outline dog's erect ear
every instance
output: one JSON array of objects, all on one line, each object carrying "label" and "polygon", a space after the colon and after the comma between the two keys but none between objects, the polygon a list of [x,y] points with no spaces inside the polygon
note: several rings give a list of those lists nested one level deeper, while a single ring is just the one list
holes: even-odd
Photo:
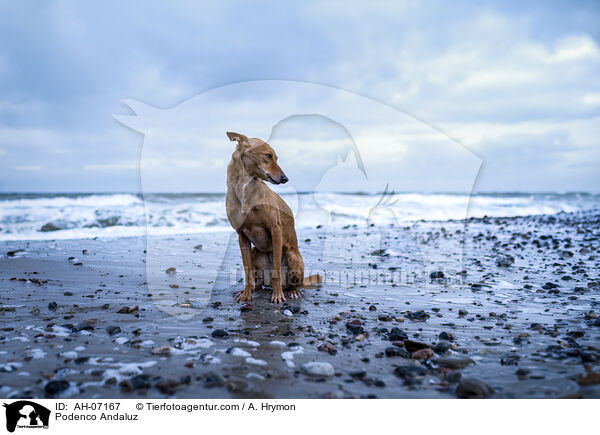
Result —
[{"label": "dog's erect ear", "polygon": [[249,143],[248,139],[245,135],[237,133],[231,132],[227,132],[226,134],[231,141],[237,141],[239,146],[247,145]]}]

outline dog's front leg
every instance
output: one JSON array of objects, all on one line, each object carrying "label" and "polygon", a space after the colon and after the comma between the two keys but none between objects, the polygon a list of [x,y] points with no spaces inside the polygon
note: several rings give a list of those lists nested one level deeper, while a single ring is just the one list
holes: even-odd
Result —
[{"label": "dog's front leg", "polygon": [[252,261],[251,244],[250,240],[241,231],[238,233],[239,237],[239,244],[242,256],[243,264],[245,272],[245,289],[236,296],[236,301],[251,301],[254,289],[254,273]]},{"label": "dog's front leg", "polygon": [[272,294],[271,301],[275,303],[286,302],[282,289],[281,263],[282,259],[282,249],[283,239],[281,227],[275,226],[271,231],[272,240],[273,256],[272,288]]}]

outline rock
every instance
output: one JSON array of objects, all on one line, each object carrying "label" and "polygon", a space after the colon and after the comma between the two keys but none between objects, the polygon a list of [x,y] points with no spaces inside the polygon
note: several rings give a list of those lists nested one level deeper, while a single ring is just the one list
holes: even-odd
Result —
[{"label": "rock", "polygon": [[405,339],[404,341],[403,339],[404,346],[410,353],[414,352],[418,350],[429,348],[430,346],[424,343],[411,340],[407,339]]},{"label": "rock", "polygon": [[600,373],[594,372],[590,370],[592,369],[587,369],[587,371],[585,375],[580,375],[577,380],[578,384],[582,386],[593,385],[600,384]]},{"label": "rock", "polygon": [[358,380],[362,380],[366,378],[367,374],[368,373],[364,370],[359,370],[361,371],[350,372],[349,375],[354,379]]},{"label": "rock", "polygon": [[50,302],[48,305],[48,309],[53,312],[57,310],[58,308],[58,306],[56,302]]},{"label": "rock", "polygon": [[329,377],[334,375],[335,373],[334,367],[329,363],[325,362],[309,362],[301,365],[301,371],[305,374],[311,376],[320,376]]},{"label": "rock", "polygon": [[19,256],[17,255],[23,253],[26,251],[22,249],[19,249],[15,250],[9,251],[6,253],[7,257],[12,257]]},{"label": "rock", "polygon": [[501,362],[500,360],[502,366],[517,366],[520,360],[520,356],[515,354],[509,354],[501,358]]},{"label": "rock", "polygon": [[203,246],[202,244],[199,244],[195,246],[194,249],[195,250],[202,250]]},{"label": "rock", "polygon": [[171,354],[171,348],[168,344],[163,346],[158,346],[153,349],[152,352],[153,355],[166,356],[170,356]]},{"label": "rock", "polygon": [[117,313],[125,314],[129,314],[137,312],[139,310],[139,306],[135,305],[137,306],[131,307],[131,308],[126,306],[117,311]]},{"label": "rock", "polygon": [[426,349],[421,349],[414,352],[413,352],[411,356],[413,359],[424,360],[432,358],[434,356],[434,352],[433,350],[429,348],[424,348]]},{"label": "rock", "polygon": [[[230,392],[235,393],[239,393],[243,392],[248,388],[248,384],[246,382],[239,380],[231,380],[227,382],[227,390]],[[263,376],[259,375],[257,375],[261,377]]]},{"label": "rock", "polygon": [[384,251],[386,251],[387,250],[383,249],[378,249],[371,252],[371,255],[375,256],[379,256],[386,257],[390,255]]},{"label": "rock", "polygon": [[466,316],[468,313],[468,311],[463,309],[459,309],[458,314],[461,317]]},{"label": "rock", "polygon": [[40,228],[41,233],[42,232],[51,232],[60,230],[61,228],[54,223],[52,222],[50,222],[45,224]]},{"label": "rock", "polygon": [[357,318],[346,323],[346,329],[354,335],[356,335],[360,334],[364,332],[364,328],[362,327],[362,323]]},{"label": "rock", "polygon": [[63,380],[56,380],[48,382],[44,388],[46,395],[51,397],[56,395],[68,389],[70,384],[67,381]]},{"label": "rock", "polygon": [[571,330],[573,331],[568,331],[567,334],[569,337],[576,338],[582,338],[585,334],[586,333],[582,330]]},{"label": "rock", "polygon": [[318,346],[318,350],[321,351],[329,353],[331,355],[335,355],[337,352],[337,350],[333,344],[329,343],[322,343]]},{"label": "rock", "polygon": [[470,358],[464,355],[457,354],[457,355],[446,356],[444,357],[439,357],[437,360],[438,365],[442,367],[453,369],[461,369],[468,366],[470,364],[476,363]]},{"label": "rock", "polygon": [[433,348],[433,349],[435,353],[442,354],[449,350],[452,346],[451,342],[445,341],[439,341]]},{"label": "rock", "polygon": [[288,317],[292,317],[293,315],[293,314],[290,310],[286,309],[287,310],[284,310],[282,314]]},{"label": "rock", "polygon": [[175,392],[182,384],[180,381],[171,379],[161,379],[155,386],[162,394],[169,395],[173,395]]},{"label": "rock", "polygon": [[165,273],[169,274],[173,274],[176,273],[176,268],[174,267],[170,267],[165,270]]},{"label": "rock", "polygon": [[149,379],[149,375],[145,374],[141,374],[135,376],[131,378],[132,385],[134,390],[147,389],[151,387]]},{"label": "rock", "polygon": [[253,309],[253,305],[251,304],[244,304],[240,307],[240,311],[242,312],[246,312],[254,310]]},{"label": "rock", "polygon": [[425,321],[429,318],[429,314],[427,313],[423,310],[417,310],[419,311],[409,312],[406,315],[407,318],[414,321]]},{"label": "rock", "polygon": [[430,273],[430,279],[433,281],[438,280],[442,280],[444,277],[444,273],[441,271],[435,271]]},{"label": "rock", "polygon": [[510,255],[508,255],[500,254],[496,259],[496,265],[499,267],[510,267],[515,261],[514,257]]},{"label": "rock", "polygon": [[90,319],[80,323],[74,327],[74,331],[76,332],[83,331],[94,331],[94,326],[97,322],[97,320],[95,319]]},{"label": "rock", "polygon": [[399,366],[394,369],[394,374],[399,378],[403,379],[405,386],[412,386],[416,384],[421,383],[423,377],[427,374],[427,370],[420,364],[415,365],[405,365]]},{"label": "rock", "polygon": [[397,327],[393,327],[395,328],[392,328],[388,335],[388,340],[391,341],[401,341],[409,338],[408,337],[407,335],[404,331]]},{"label": "rock", "polygon": [[200,302],[201,301],[193,301],[190,303],[190,307],[194,309],[203,309],[205,306],[205,304]]},{"label": "rock", "polygon": [[458,398],[486,398],[494,394],[494,389],[482,381],[472,378],[463,378],[458,385],[456,390],[456,394]]},{"label": "rock", "polygon": [[251,354],[245,350],[237,347],[232,347],[228,349],[227,349],[226,353],[227,353],[234,356],[242,357],[246,358],[251,356]]},{"label": "rock", "polygon": [[211,336],[214,338],[221,338],[226,337],[229,335],[228,332],[222,329],[216,329],[212,331]]},{"label": "rock", "polygon": [[440,333],[438,337],[441,340],[450,341],[450,342],[454,341],[454,335],[450,332],[446,332],[444,331]]},{"label": "rock", "polygon": [[377,309],[378,308],[374,305],[370,305],[369,307],[369,311],[376,311]]},{"label": "rock", "polygon": [[559,287],[558,285],[551,282],[546,282],[542,287],[542,289],[548,290],[557,288]]},{"label": "rock", "polygon": [[390,346],[385,349],[385,355],[388,357],[395,357],[410,358],[410,353],[405,350],[405,349],[394,346]]}]

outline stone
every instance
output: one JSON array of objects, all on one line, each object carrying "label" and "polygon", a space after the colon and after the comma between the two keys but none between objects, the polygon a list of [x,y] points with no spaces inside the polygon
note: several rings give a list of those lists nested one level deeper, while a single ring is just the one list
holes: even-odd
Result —
[{"label": "stone", "polygon": [[585,375],[580,375],[577,380],[578,384],[582,386],[593,385],[600,384],[600,373],[594,372],[590,370],[588,370]]},{"label": "stone", "polygon": [[408,352],[404,349],[399,347],[394,346],[390,346],[385,349],[385,355],[388,357],[395,357],[410,358],[410,353]]},{"label": "stone", "polygon": [[64,380],[54,380],[49,382],[48,382],[44,388],[46,395],[51,397],[56,395],[68,389],[70,384]]},{"label": "stone", "polygon": [[216,329],[212,331],[211,336],[214,338],[221,338],[226,337],[229,335],[228,332],[222,329]]},{"label": "stone", "polygon": [[329,353],[331,355],[335,355],[337,352],[337,350],[333,344],[325,342],[326,343],[322,343],[318,346],[318,350],[321,351]]},{"label": "stone", "polygon": [[453,369],[461,369],[468,366],[470,364],[476,363],[470,358],[464,355],[456,355],[446,356],[437,358],[437,362],[439,366],[448,368]]},{"label": "stone", "polygon": [[7,257],[15,257],[19,254],[25,253],[26,251],[22,249],[19,249],[15,250],[9,251],[6,253]]},{"label": "stone", "polygon": [[424,360],[430,359],[434,356],[434,352],[433,350],[429,348],[424,348],[426,349],[421,349],[414,352],[411,355],[413,359]]},{"label": "stone", "polygon": [[168,344],[163,346],[158,346],[153,349],[152,352],[153,355],[166,356],[170,356],[171,354],[171,348]]},{"label": "stone", "polygon": [[397,327],[393,327],[395,328],[392,328],[388,335],[388,340],[391,341],[401,341],[409,338],[408,337],[407,335],[404,331]]},{"label": "stone", "polygon": [[113,336],[121,332],[122,331],[120,327],[115,325],[114,325],[106,327],[106,330],[109,336]]},{"label": "stone", "polygon": [[135,376],[131,378],[132,385],[134,390],[147,389],[149,389],[151,385],[149,379],[149,375],[145,374],[141,374]]},{"label": "stone", "polygon": [[334,375],[335,373],[334,367],[329,363],[325,362],[309,362],[301,365],[301,371],[305,374],[311,376],[318,376],[329,377]]},{"label": "stone", "polygon": [[350,321],[346,323],[346,328],[351,334],[356,335],[360,334],[364,332],[364,329],[360,320],[355,319]]},{"label": "stone", "polygon": [[440,333],[438,337],[441,340],[450,341],[450,342],[454,341],[454,335],[450,332],[449,332],[444,331]]},{"label": "stone", "polygon": [[51,222],[44,224],[40,229],[41,232],[50,232],[57,231],[61,229],[60,227]]},{"label": "stone", "polygon": [[411,320],[416,321],[425,321],[429,318],[429,314],[424,311],[425,310],[417,310],[419,311],[409,312],[407,313],[406,317]]},{"label": "stone", "polygon": [[456,394],[458,398],[485,398],[489,397],[495,393],[492,387],[491,387],[482,381],[474,378],[463,378],[458,385],[456,390]]},{"label": "stone", "polygon": [[432,281],[436,280],[440,280],[444,278],[444,273],[441,271],[435,271],[430,273],[430,278]]},{"label": "stone", "polygon": [[173,395],[175,392],[182,384],[180,381],[171,379],[161,379],[155,386],[162,394],[169,395]]},{"label": "stone", "polygon": [[410,352],[414,352],[418,350],[429,348],[430,346],[424,343],[411,340],[407,339],[405,339],[404,341],[403,339],[404,347]]},{"label": "stone", "polygon": [[439,341],[433,348],[433,349],[435,353],[442,354],[449,350],[452,346],[451,342],[445,341]]},{"label": "stone", "polygon": [[514,257],[510,255],[506,254],[500,254],[496,259],[496,265],[499,267],[510,267],[515,261]]}]

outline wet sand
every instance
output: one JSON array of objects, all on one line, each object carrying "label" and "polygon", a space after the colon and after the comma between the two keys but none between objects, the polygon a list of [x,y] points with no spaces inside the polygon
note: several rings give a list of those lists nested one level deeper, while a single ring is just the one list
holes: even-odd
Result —
[{"label": "wet sand", "polygon": [[250,304],[235,303],[235,294],[243,287],[240,254],[229,233],[201,234],[146,239],[142,238],[0,242],[0,397],[70,397],[93,398],[137,397],[248,398],[424,398],[491,397],[497,398],[600,397],[600,294],[599,259],[600,215],[594,213],[560,214],[551,216],[471,219],[465,222],[422,222],[406,227],[347,227],[326,232],[322,227],[298,232],[307,270],[324,272],[327,280],[321,288],[305,289],[303,299],[276,306],[269,302],[270,290],[260,290]]}]

